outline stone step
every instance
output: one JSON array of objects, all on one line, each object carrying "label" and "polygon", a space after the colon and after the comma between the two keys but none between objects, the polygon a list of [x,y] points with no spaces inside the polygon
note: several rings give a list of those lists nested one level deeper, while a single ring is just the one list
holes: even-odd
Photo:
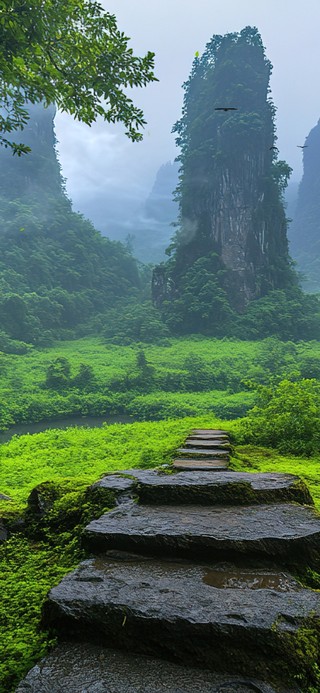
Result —
[{"label": "stone step", "polygon": [[182,447],[177,449],[177,453],[180,455],[189,455],[191,454],[195,456],[204,457],[216,456],[228,458],[229,456],[228,450],[224,449],[217,448],[210,448],[203,450],[197,448],[187,447]]},{"label": "stone step", "polygon": [[[257,503],[275,503],[292,501],[302,504],[314,504],[306,484],[296,476],[288,474],[268,473],[252,473],[217,470],[215,474],[204,471],[183,471],[173,474],[167,474],[152,470],[133,469],[127,473],[131,475],[126,478],[117,474],[108,475],[95,484],[94,488],[106,489],[117,492],[128,491],[138,495],[139,501],[144,504],[197,504],[218,505],[225,504],[239,505]],[[176,460],[183,465],[187,460]],[[201,459],[200,464],[209,464]],[[217,465],[221,467],[221,461],[217,460]],[[190,460],[190,464],[198,462]]]},{"label": "stone step", "polygon": [[[239,675],[228,676],[185,666],[141,655],[136,655],[108,649],[97,644],[87,643],[64,643],[59,645],[49,655],[33,668],[17,688],[16,693],[75,693],[258,693],[276,693],[273,687],[266,683]],[[290,690],[281,688],[277,693],[299,693],[296,688]]]},{"label": "stone step", "polygon": [[192,429],[191,433],[193,434],[200,435],[219,435],[221,434],[227,436],[229,435],[227,431],[222,430],[218,429]]},{"label": "stone step", "polygon": [[223,556],[264,556],[288,565],[306,564],[315,567],[320,567],[320,517],[313,508],[296,504],[280,504],[240,506],[195,506],[191,505],[173,506],[140,506],[134,503],[129,503],[107,513],[100,518],[91,522],[84,531],[83,538],[84,546],[94,552],[101,552],[112,549],[164,555],[201,557],[208,561]]},{"label": "stone step", "polygon": [[191,438],[187,438],[184,444],[187,447],[192,447],[202,449],[200,448],[207,449],[214,449],[219,448],[223,450],[230,450],[231,446],[230,443],[220,440],[215,441],[213,440],[202,440]]},{"label": "stone step", "polygon": [[190,459],[185,458],[181,459],[175,459],[173,462],[173,467],[178,470],[209,471],[219,471],[224,470],[228,468],[228,461],[223,459],[213,459],[213,458],[202,460],[204,459]]},{"label": "stone step", "polygon": [[225,442],[229,442],[229,437],[225,434],[190,434],[189,438],[190,437],[196,440],[198,439],[201,440],[220,440]]},{"label": "stone step", "polygon": [[262,678],[266,677],[273,683],[285,681],[289,689],[298,672],[310,681],[313,662],[310,657],[301,658],[300,627],[307,628],[309,637],[316,637],[316,621],[320,616],[320,593],[298,587],[290,575],[268,571],[242,571],[238,581],[234,577],[235,568],[215,564],[210,565],[158,560],[126,555],[124,560],[107,557],[84,561],[74,572],[66,576],[58,586],[52,589],[44,607],[43,624],[61,634],[63,638],[93,639],[101,645],[168,659],[230,674],[230,670],[249,677]]}]

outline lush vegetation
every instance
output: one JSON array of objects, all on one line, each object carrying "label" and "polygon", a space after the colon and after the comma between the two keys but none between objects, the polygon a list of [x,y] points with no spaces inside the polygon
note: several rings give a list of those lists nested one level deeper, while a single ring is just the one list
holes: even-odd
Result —
[{"label": "lush vegetation", "polygon": [[127,129],[127,134],[133,141],[141,139],[139,128],[145,124],[141,109],[134,106],[126,91],[128,87],[144,86],[155,79],[153,72],[154,54],[149,52],[143,59],[134,55],[132,49],[128,47],[128,38],[118,30],[115,16],[105,11],[99,3],[86,0],[57,0],[53,3],[48,0],[32,0],[27,5],[17,0],[1,0],[0,35],[1,39],[0,66],[1,81],[0,96],[1,111],[0,120],[0,144],[20,155],[29,151],[25,143],[18,144],[7,137],[13,131],[23,128],[29,117],[25,104],[26,100],[35,103],[44,101],[48,104],[56,103],[62,111],[67,111],[90,126],[99,115],[109,122],[123,122]]},{"label": "lush vegetation", "polygon": [[320,348],[317,342],[303,343],[281,342],[275,339],[267,339],[260,342],[243,342],[225,339],[221,340],[195,337],[188,339],[166,339],[162,345],[136,344],[120,346],[95,338],[58,343],[55,347],[46,349],[31,349],[24,355],[2,354],[0,358],[0,428],[4,429],[14,424],[28,423],[74,415],[110,416],[128,414],[143,420],[195,415],[207,413],[229,419],[243,416],[258,400],[260,386],[272,387],[285,379],[298,383],[303,379],[320,378]]},{"label": "lush vegetation", "polygon": [[[195,56],[190,76],[184,85],[185,93],[182,117],[174,127],[180,149],[180,175],[176,195],[179,206],[179,218],[175,235],[168,251],[170,259],[155,269],[153,284],[153,298],[171,332],[181,335],[193,333],[244,338],[260,338],[267,335],[276,335],[284,339],[319,338],[319,301],[302,294],[288,254],[287,225],[282,197],[291,171],[285,162],[277,160],[275,128],[275,108],[269,96],[269,82],[272,66],[266,56],[260,35],[256,28],[246,27],[242,32],[212,37],[201,57]],[[223,111],[223,107],[230,107],[230,112]]]},{"label": "lush vegetation", "polygon": [[[122,121],[133,141],[139,139],[144,114],[134,106],[122,87],[141,86],[153,80],[153,55],[136,59],[112,17],[97,4],[83,0],[52,3],[46,0],[39,7],[13,2],[0,17],[2,83],[0,101],[10,108],[0,116],[2,166],[0,170],[0,428],[70,416],[131,416],[141,422],[97,428],[72,428],[13,438],[0,448],[0,491],[12,499],[0,501],[0,513],[13,535],[0,549],[0,645],[3,655],[0,665],[0,693],[10,693],[27,669],[47,650],[48,635],[39,629],[41,606],[47,590],[82,558],[79,537],[83,526],[115,503],[112,494],[102,499],[87,489],[103,473],[135,467],[154,467],[168,463],[192,427],[223,427],[229,430],[237,447],[233,468],[296,473],[306,479],[320,508],[320,344],[314,340],[320,337],[319,299],[301,293],[288,254],[283,195],[290,169],[277,160],[273,105],[267,93],[271,68],[257,30],[248,27],[241,32],[211,39],[202,58],[196,57],[186,88],[183,114],[175,129],[181,150],[181,173],[177,194],[181,214],[167,264],[156,268],[153,278],[155,306],[150,301],[151,268],[138,266],[128,247],[102,237],[89,222],[73,212],[65,190],[57,157],[53,126],[54,108],[46,108],[38,101],[54,102],[89,124],[100,114],[111,122]],[[19,125],[25,125],[22,146],[6,138]],[[241,228],[247,233],[244,246],[234,238],[233,230]],[[215,110],[225,104],[238,107],[231,115]],[[37,497],[44,499],[44,513],[37,509]],[[30,152],[25,158],[12,157],[12,152]]]},{"label": "lush vegetation", "polygon": [[[163,301],[161,309],[151,305],[150,296],[151,271],[149,267],[138,267],[128,247],[111,241],[97,233],[89,222],[74,212],[66,195],[56,154],[53,125],[54,109],[29,105],[30,119],[24,133],[24,140],[33,151],[21,160],[13,157],[9,151],[1,150],[0,191],[0,216],[1,222],[0,245],[1,256],[0,267],[0,350],[18,354],[27,351],[29,343],[44,347],[57,339],[68,339],[89,334],[100,335],[118,344],[128,344],[136,341],[159,343],[172,334],[200,333],[220,337],[228,336],[240,339],[260,339],[270,334],[288,340],[315,339],[320,337],[320,309],[317,297],[303,295],[297,285],[271,291],[266,296],[250,302],[245,312],[239,315],[230,303],[222,280],[225,275],[218,252],[202,247],[205,257],[190,257],[186,266],[174,255],[167,266],[185,268],[177,284],[176,278],[166,279],[166,286],[181,288]],[[160,288],[163,278],[162,268],[160,272]]]},{"label": "lush vegetation", "polygon": [[0,642],[2,655],[0,665],[0,693],[11,693],[19,680],[39,657],[43,654],[50,643],[47,634],[39,630],[41,605],[49,588],[56,584],[66,572],[74,567],[83,555],[79,545],[79,538],[82,526],[95,516],[99,516],[107,508],[106,503],[96,503],[87,497],[85,488],[105,472],[140,466],[150,467],[169,462],[175,449],[182,441],[192,424],[188,421],[168,422],[110,426],[103,429],[70,429],[64,432],[52,431],[37,435],[20,437],[1,447],[0,488],[11,496],[14,503],[0,502],[0,511],[12,527],[16,512],[22,510],[33,487],[40,484],[42,493],[46,495],[48,512],[40,522],[30,504],[24,528],[19,527],[14,537],[0,547],[0,576],[1,591],[0,614]]},{"label": "lush vegetation", "polygon": [[1,222],[0,245],[1,258],[0,265],[0,319],[1,323],[0,348],[6,351],[24,351],[25,343],[46,344],[56,338],[68,335],[74,337],[77,328],[88,332],[97,331],[95,325],[89,326],[95,316],[105,313],[107,308],[111,306],[115,309],[126,300],[140,301],[140,280],[137,265],[130,253],[124,246],[101,236],[88,221],[72,211],[71,204],[64,191],[64,185],[55,151],[55,139],[53,127],[54,109],[46,109],[41,105],[30,107],[31,118],[24,134],[25,141],[32,147],[32,153],[22,159],[16,159],[9,151],[1,150],[0,193],[0,218]]}]

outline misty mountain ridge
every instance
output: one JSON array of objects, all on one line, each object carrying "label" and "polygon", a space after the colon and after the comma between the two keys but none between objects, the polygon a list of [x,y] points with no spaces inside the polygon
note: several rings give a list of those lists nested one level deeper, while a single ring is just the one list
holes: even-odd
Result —
[{"label": "misty mountain ridge", "polygon": [[297,261],[297,267],[302,275],[302,282],[306,291],[315,293],[320,292],[320,165],[319,161],[320,139],[320,119],[316,126],[312,128],[305,141],[306,147],[303,151],[303,175],[298,190],[295,210],[290,230],[291,250],[293,258]]},{"label": "misty mountain ridge", "polygon": [[83,200],[81,211],[87,218],[91,219],[97,229],[104,235],[113,240],[119,241],[129,246],[134,256],[141,262],[155,264],[162,261],[166,258],[165,252],[171,241],[174,231],[173,225],[177,218],[178,206],[172,197],[178,183],[178,173],[179,165],[175,162],[167,162],[161,166],[156,174],[155,180],[149,194],[139,191],[139,197],[125,188],[121,193],[118,189],[112,193],[108,190],[104,192],[98,191],[96,195]]},{"label": "misty mountain ridge", "polygon": [[71,203],[67,196],[56,152],[56,143],[53,124],[55,108],[46,109],[41,104],[29,107],[30,119],[20,139],[31,147],[31,153],[19,158],[6,149],[0,149],[0,285],[1,289],[0,306],[1,329],[0,340],[0,349],[6,350],[8,339],[39,344],[49,343],[54,338],[67,336],[68,330],[75,331],[79,325],[86,325],[109,307],[136,294],[140,286],[139,274],[135,260],[125,247],[100,235],[88,220],[72,211]]}]

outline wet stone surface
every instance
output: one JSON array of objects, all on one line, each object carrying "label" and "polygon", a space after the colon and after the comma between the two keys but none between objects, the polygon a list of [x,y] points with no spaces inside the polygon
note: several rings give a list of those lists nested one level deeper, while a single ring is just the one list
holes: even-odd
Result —
[{"label": "wet stone surface", "polygon": [[200,434],[196,433],[190,433],[189,437],[194,439],[205,440],[220,440],[229,441],[229,437],[228,434],[224,433],[204,433]]},{"label": "wet stone surface", "polygon": [[[221,588],[206,584],[205,579],[208,574],[221,570],[221,566],[190,563],[186,561],[163,561],[155,559],[113,560],[101,557],[83,562],[73,573],[66,576],[58,586],[52,589],[45,605],[45,626],[52,626],[67,637],[98,637],[100,644],[166,658],[217,671],[240,671],[242,675],[271,679],[283,672],[283,637],[294,639],[299,628],[310,618],[320,618],[320,594],[293,584],[289,591],[274,589]],[[269,571],[270,579],[275,580],[274,571]],[[227,578],[231,571],[225,567]],[[288,582],[293,579],[286,575]],[[265,581],[268,574],[264,571]]]},{"label": "wet stone surface", "polygon": [[184,447],[178,448],[177,453],[180,455],[190,455],[209,458],[214,456],[228,458],[229,457],[227,449],[214,448],[203,450],[199,448],[195,448],[191,447]]},{"label": "wet stone surface", "polygon": [[223,439],[218,439],[214,440],[214,439],[209,440],[191,437],[186,439],[185,445],[188,447],[205,448],[217,448],[221,447],[223,449],[230,449],[230,443]]},{"label": "wet stone surface", "polygon": [[220,471],[228,469],[228,460],[224,459],[217,460],[212,458],[203,460],[204,459],[192,459],[185,458],[181,459],[175,459],[173,462],[173,467],[180,470],[197,471]]},{"label": "wet stone surface", "polygon": [[184,667],[172,663],[145,657],[126,654],[87,643],[64,643],[59,646],[47,657],[30,671],[25,680],[20,683],[16,693],[298,693],[298,688],[276,690],[266,683],[237,676],[225,676],[206,671]]},{"label": "wet stone surface", "polygon": [[232,588],[241,589],[269,589],[277,591],[286,592],[299,589],[298,583],[289,575],[282,572],[275,572],[259,570],[246,570],[238,568],[229,568],[224,569],[220,568],[215,570],[209,570],[202,578],[204,583],[211,586],[222,589],[228,589]]},{"label": "wet stone surface", "polygon": [[109,549],[117,549],[137,552],[162,553],[162,555],[191,556],[205,557],[207,561],[216,559],[221,554],[265,555],[271,557],[277,557],[280,562],[292,564],[303,562],[318,567],[320,559],[320,518],[312,508],[288,503],[251,506],[232,506],[228,507],[183,505],[177,506],[140,506],[129,504],[105,514],[100,518],[90,523],[85,530],[83,540],[86,547],[94,551],[103,551]]}]

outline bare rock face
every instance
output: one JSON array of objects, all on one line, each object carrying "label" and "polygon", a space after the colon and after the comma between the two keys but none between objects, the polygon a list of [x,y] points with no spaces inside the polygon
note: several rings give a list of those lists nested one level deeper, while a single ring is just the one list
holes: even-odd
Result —
[{"label": "bare rock face", "polygon": [[[255,679],[250,680],[246,677],[230,677],[207,671],[203,671],[144,656],[138,656],[108,649],[90,643],[64,644],[58,647],[38,665],[34,667],[20,684],[16,693],[93,693],[276,693],[271,686]],[[299,689],[289,689],[277,689],[277,693],[294,693]]]},{"label": "bare rock face", "polygon": [[7,540],[8,538],[8,532],[2,520],[0,518],[0,542],[3,542]]}]

